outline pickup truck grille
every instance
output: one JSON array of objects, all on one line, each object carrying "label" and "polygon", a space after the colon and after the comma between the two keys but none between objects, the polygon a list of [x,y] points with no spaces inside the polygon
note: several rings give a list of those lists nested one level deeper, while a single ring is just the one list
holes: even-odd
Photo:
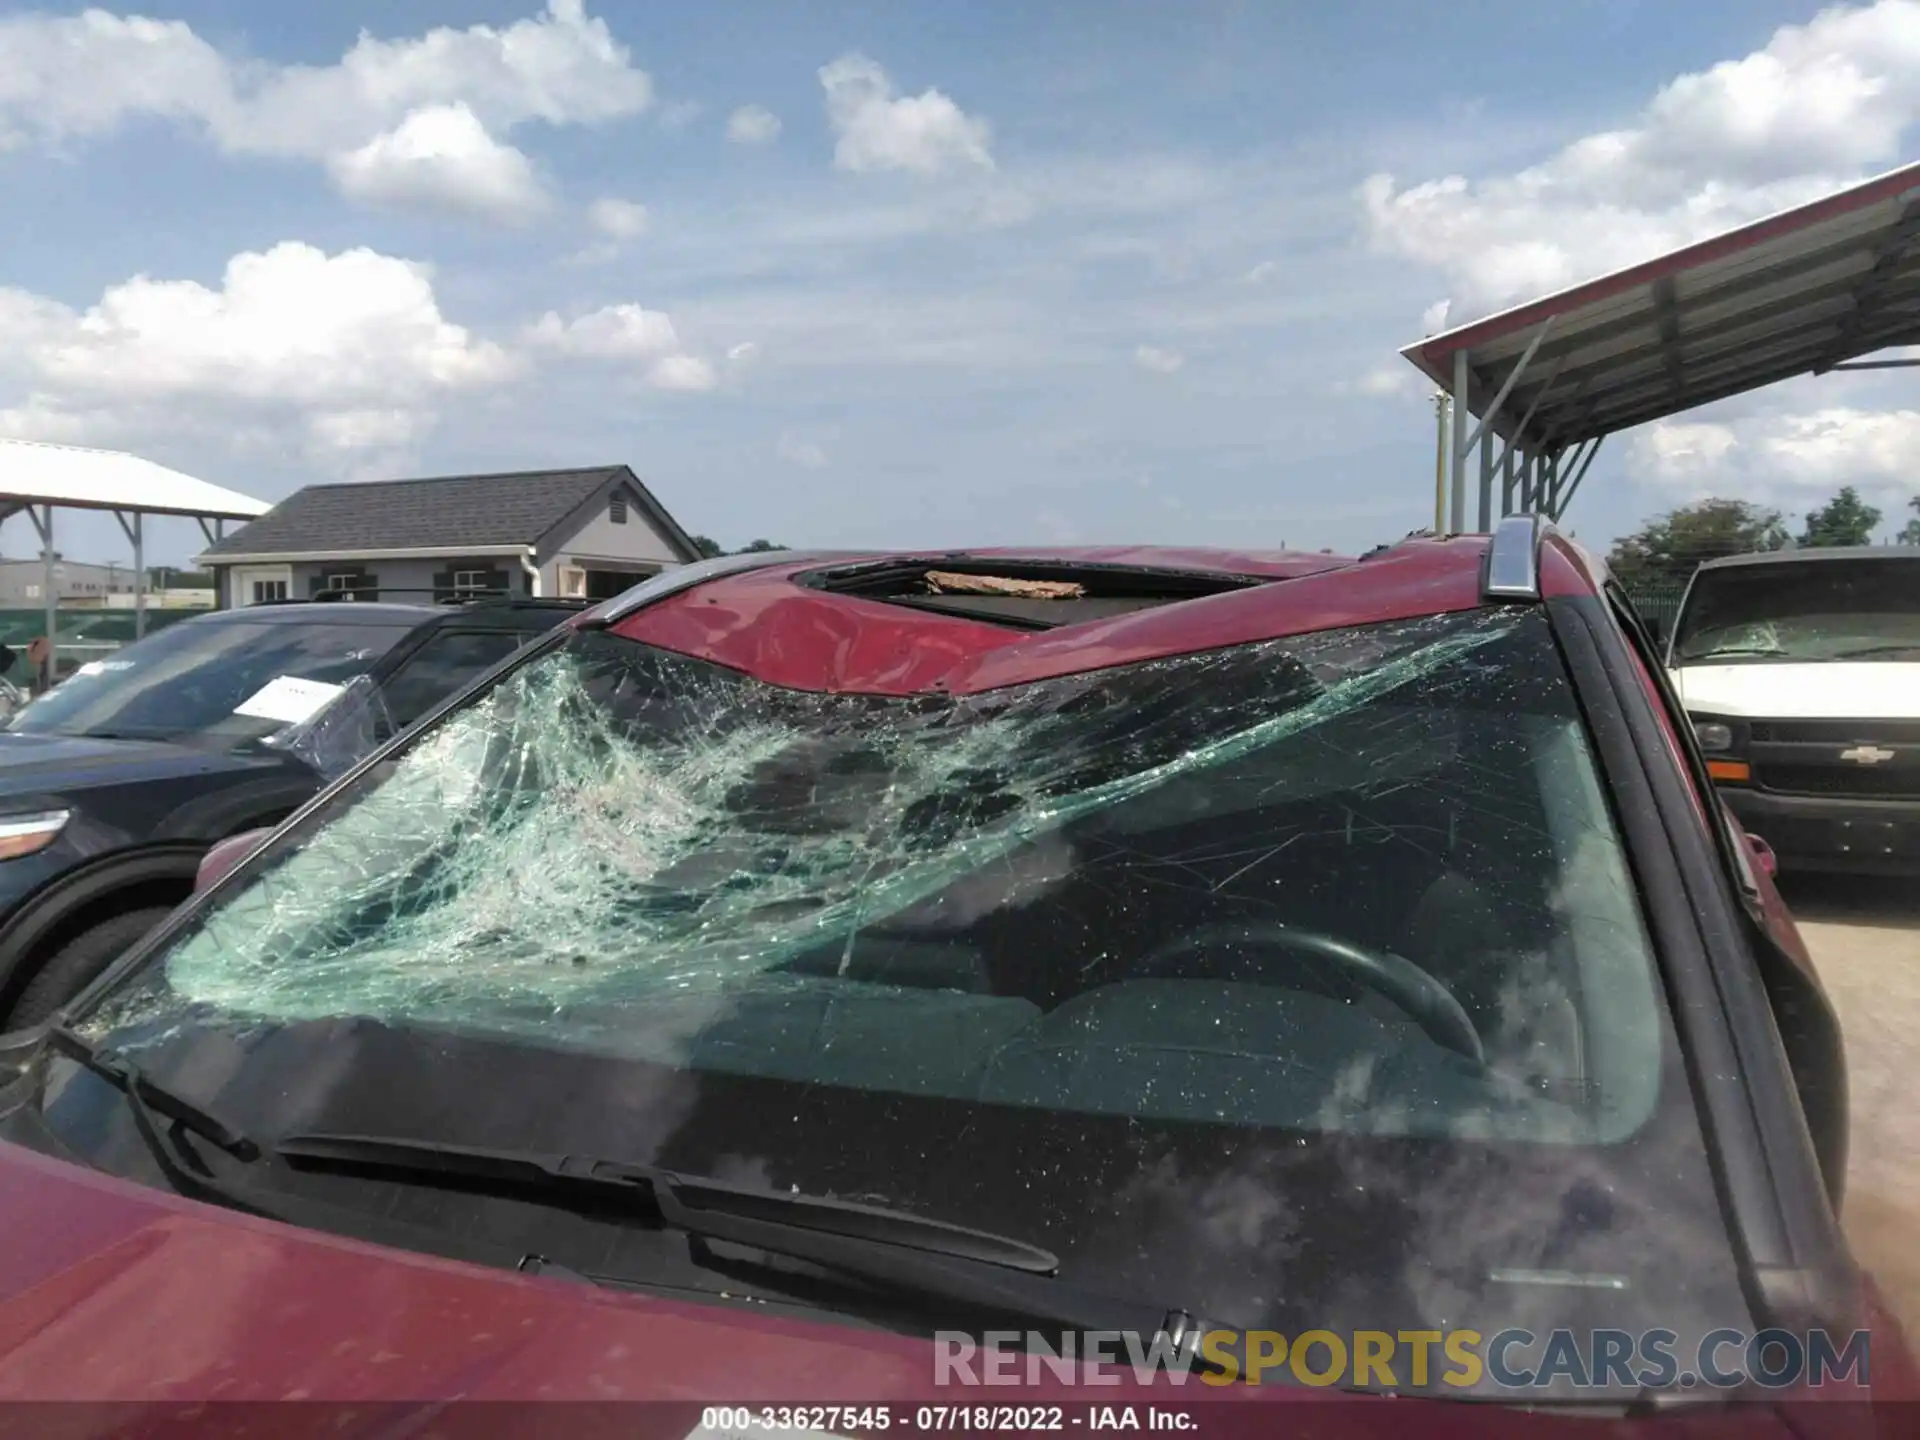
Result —
[{"label": "pickup truck grille", "polygon": [[1785,794],[1888,800],[1911,799],[1920,800],[1920,764],[1894,768],[1889,765],[1870,767],[1839,764],[1768,764],[1755,765],[1755,780],[1765,790]]},{"label": "pickup truck grille", "polygon": [[1843,720],[1775,720],[1755,721],[1750,724],[1750,739],[1756,743],[1817,744],[1845,747],[1861,743],[1888,745],[1920,745],[1920,719],[1891,719]]}]

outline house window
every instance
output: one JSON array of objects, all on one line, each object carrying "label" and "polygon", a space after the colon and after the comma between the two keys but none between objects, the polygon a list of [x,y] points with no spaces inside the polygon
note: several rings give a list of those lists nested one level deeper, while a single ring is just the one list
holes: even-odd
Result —
[{"label": "house window", "polygon": [[274,601],[282,601],[288,598],[288,581],[284,579],[256,580],[251,583],[251,593],[252,603],[259,604]]},{"label": "house window", "polygon": [[498,567],[487,567],[470,561],[466,564],[435,573],[432,579],[436,603],[465,603],[488,597],[504,596],[512,593],[509,574]]},{"label": "house window", "polygon": [[627,520],[627,498],[623,495],[615,495],[610,499],[608,515],[610,522],[616,524],[625,524]]}]

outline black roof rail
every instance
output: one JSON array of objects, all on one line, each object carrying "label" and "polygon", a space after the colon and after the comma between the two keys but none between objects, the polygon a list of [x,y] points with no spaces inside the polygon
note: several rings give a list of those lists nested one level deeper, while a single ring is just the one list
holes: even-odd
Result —
[{"label": "black roof rail", "polygon": [[353,603],[356,595],[371,594],[383,603],[390,596],[429,596],[432,604],[448,608],[466,608],[475,605],[524,605],[544,607],[586,608],[590,601],[574,597],[552,597],[519,595],[504,589],[471,590],[459,592],[450,599],[441,599],[448,591],[429,587],[396,587],[375,585],[359,587],[339,587],[319,591],[304,601],[274,601],[261,603]]}]

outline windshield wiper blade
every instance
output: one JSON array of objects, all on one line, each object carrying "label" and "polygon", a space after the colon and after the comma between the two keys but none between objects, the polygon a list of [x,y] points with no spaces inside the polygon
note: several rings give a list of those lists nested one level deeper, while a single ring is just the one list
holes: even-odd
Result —
[{"label": "windshield wiper blade", "polygon": [[197,1102],[150,1079],[134,1062],[111,1050],[100,1050],[65,1026],[55,1026],[46,1037],[55,1048],[116,1086],[126,1095],[144,1132],[154,1116],[162,1117],[243,1162],[257,1159],[261,1153],[258,1143]]},{"label": "windshield wiper blade", "polygon": [[920,1250],[1042,1275],[1055,1274],[1060,1262],[1052,1253],[1024,1242],[931,1219],[830,1198],[759,1190],[649,1167],[585,1156],[462,1146],[442,1142],[342,1134],[302,1134],[281,1139],[274,1153],[296,1165],[412,1172],[481,1182],[492,1180],[538,1188],[573,1187],[652,1192],[663,1217],[674,1229],[705,1230],[708,1217],[766,1221],[771,1224]]},{"label": "windshield wiper blade", "polygon": [[1679,657],[1681,663],[1697,663],[1721,657],[1749,655],[1780,656],[1788,653],[1777,646],[1728,646],[1715,648],[1694,654],[1684,654]]},{"label": "windshield wiper blade", "polygon": [[1872,655],[1900,653],[1920,653],[1920,641],[1911,642],[1878,644],[1839,651],[1832,656],[1832,660],[1841,661]]},{"label": "windshield wiper blade", "polygon": [[612,1195],[624,1199],[650,1198],[662,1224],[697,1241],[741,1245],[855,1278],[874,1289],[1014,1317],[1032,1325],[1168,1336],[1176,1345],[1202,1332],[1199,1323],[1185,1311],[1086,1292],[1056,1279],[1058,1257],[1026,1242],[924,1218],[828,1198],[755,1190],[651,1167],[581,1155],[468,1147],[439,1142],[338,1134],[288,1136],[274,1146],[274,1154],[296,1167],[356,1170],[387,1176],[410,1174],[470,1184],[538,1192]]}]

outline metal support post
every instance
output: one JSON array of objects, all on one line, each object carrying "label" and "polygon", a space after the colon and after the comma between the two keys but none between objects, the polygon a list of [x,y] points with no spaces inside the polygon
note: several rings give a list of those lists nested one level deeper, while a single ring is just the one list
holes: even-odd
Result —
[{"label": "metal support post", "polygon": [[1486,436],[1509,395],[1551,329],[1557,317],[1550,316],[1542,325],[1495,395],[1480,423],[1466,442],[1468,448]]},{"label": "metal support post", "polygon": [[1451,488],[1449,525],[1444,533],[1457,534],[1464,532],[1466,517],[1466,461],[1469,443],[1468,419],[1471,415],[1470,376],[1470,359],[1468,350],[1460,349],[1454,355],[1453,453],[1450,475]]},{"label": "metal support post", "polygon": [[1515,513],[1515,509],[1517,474],[1515,449],[1511,443],[1504,450],[1501,458],[1502,484],[1501,516],[1506,517]]},{"label": "metal support post", "polygon": [[43,564],[43,594],[45,610],[45,636],[47,643],[46,672],[49,688],[57,677],[57,641],[58,603],[52,505],[47,503],[37,511],[29,505],[27,512],[41,540]]},{"label": "metal support post", "polygon": [[1479,444],[1480,468],[1477,533],[1492,533],[1492,503],[1495,462],[1491,432],[1481,436]]},{"label": "metal support post", "polygon": [[134,561],[135,640],[144,638],[146,590],[144,561],[142,513],[137,511],[130,514],[116,510],[114,515],[132,546]]},{"label": "metal support post", "polygon": [[1605,435],[1595,438],[1582,457],[1577,468],[1570,470],[1569,480],[1564,493],[1560,500],[1559,507],[1556,517],[1564,514],[1587,471],[1591,466],[1605,439]]}]

